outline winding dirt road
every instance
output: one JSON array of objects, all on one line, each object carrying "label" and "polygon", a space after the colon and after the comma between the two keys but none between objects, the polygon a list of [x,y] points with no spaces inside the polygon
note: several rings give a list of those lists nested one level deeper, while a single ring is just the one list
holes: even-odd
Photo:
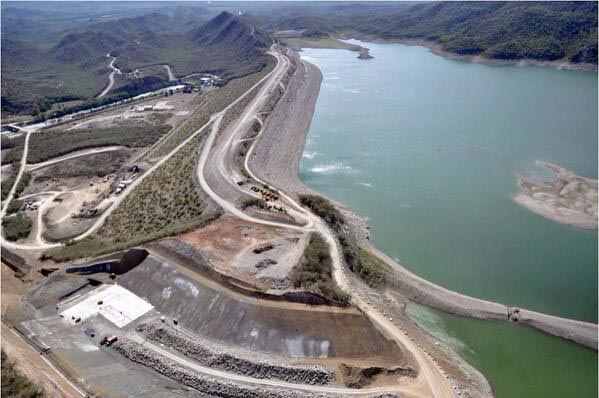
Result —
[{"label": "winding dirt road", "polygon": [[104,89],[96,98],[101,98],[105,96],[112,88],[114,84],[114,78],[115,74],[121,74],[121,73],[120,69],[116,68],[114,64],[117,58],[113,57],[109,54],[105,55],[109,58],[112,58],[111,61],[108,66],[112,69],[112,71],[109,76],[109,83]]},{"label": "winding dirt road", "polygon": [[[26,128],[26,135],[24,143],[24,147],[19,169],[16,176],[14,183],[5,200],[0,212],[0,219],[4,219],[8,205],[12,200],[14,196],[16,189],[25,169],[27,163],[26,162],[28,154],[28,148],[30,136],[32,131]],[[3,246],[5,241],[2,241]],[[1,234],[1,228],[0,231]]]},{"label": "winding dirt road", "polygon": [[[203,147],[197,169],[199,182],[203,190],[228,212],[242,219],[260,224],[301,230],[307,233],[316,232],[322,235],[329,245],[333,262],[333,276],[338,286],[346,292],[352,293],[351,285],[345,273],[345,269],[341,261],[341,253],[334,235],[319,217],[303,208],[293,198],[280,191],[281,198],[300,215],[306,220],[305,225],[297,226],[279,222],[264,220],[249,215],[239,209],[225,198],[219,196],[207,182],[204,176],[210,151],[214,150],[216,155],[216,162],[212,162],[207,166],[214,167],[220,173],[223,180],[228,182],[237,189],[246,193],[236,183],[237,176],[223,167],[226,157],[230,156],[230,151],[234,150],[233,142],[242,136],[249,121],[258,116],[258,112],[268,99],[268,94],[274,86],[279,84],[281,77],[286,70],[287,60],[283,55],[276,52],[270,53],[277,58],[277,65],[269,76],[269,80],[260,91],[253,102],[245,109],[243,114],[239,117],[228,137],[220,140],[220,147],[213,148],[221,120],[216,120],[210,135]],[[389,336],[393,338],[409,352],[413,355],[418,365],[419,370],[418,375],[412,382],[394,390],[417,396],[447,398],[455,396],[454,391],[448,379],[432,358],[419,347],[396,324],[377,309],[358,296],[352,294],[352,304],[361,310],[365,314]],[[267,183],[256,178],[252,171],[247,169],[248,173],[260,183]],[[247,156],[245,163],[247,167]]]},{"label": "winding dirt road", "polygon": [[[83,239],[93,234],[132,191],[146,178],[178,152],[206,128],[216,121],[220,121],[225,114],[233,107],[242,100],[253,90],[260,85],[272,75],[275,70],[272,71],[251,87],[243,94],[221,111],[212,115],[209,121],[195,131],[186,139],[141,175],[124,191],[117,197],[113,198],[111,203],[107,209],[101,214],[93,225],[86,231],[82,234],[72,239],[76,241]],[[0,236],[0,241],[3,247],[20,250],[39,250],[60,247],[62,243],[49,243],[41,240],[34,243],[21,243],[11,242],[6,240]],[[23,156],[20,169],[12,189],[7,199],[11,199],[14,195],[14,191],[22,175],[26,162],[29,140],[29,134],[34,130],[27,130],[27,136],[24,145]],[[10,200],[7,200],[2,208],[2,217],[4,217],[7,205]]]}]

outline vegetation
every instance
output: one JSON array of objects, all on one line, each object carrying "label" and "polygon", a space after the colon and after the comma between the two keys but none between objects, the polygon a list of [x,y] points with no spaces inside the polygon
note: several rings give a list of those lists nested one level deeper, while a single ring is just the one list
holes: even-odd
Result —
[{"label": "vegetation", "polygon": [[199,128],[207,123],[211,115],[222,110],[238,98],[242,94],[248,90],[270,72],[274,68],[274,64],[273,60],[269,58],[268,65],[258,72],[236,79],[230,81],[224,86],[200,95],[194,105],[194,113],[188,117],[186,121],[171,134],[150,153],[150,157],[160,157],[165,155],[186,139]]},{"label": "vegetation", "polygon": [[24,146],[25,134],[20,134],[20,135],[13,137],[2,138],[1,143],[1,149],[5,151],[2,155],[2,159],[1,161],[2,165],[16,162],[21,160]]},{"label": "vegetation", "polygon": [[[241,18],[229,13],[222,13],[203,25],[194,6],[187,6],[187,11],[180,10],[172,15],[154,12],[131,17],[84,25],[75,30],[68,24],[60,25],[58,21],[68,20],[75,11],[63,8],[62,13],[54,17],[54,24],[38,24],[36,19],[45,15],[39,11],[19,12],[19,6],[9,10],[7,18],[3,12],[3,39],[2,54],[3,62],[2,111],[10,113],[30,113],[36,116],[54,116],[133,96],[142,92],[152,91],[169,84],[162,70],[152,70],[149,66],[167,63],[178,76],[204,72],[216,74],[226,81],[259,71],[268,62],[264,51],[271,41]],[[110,71],[107,53],[118,58],[115,65],[125,73],[117,76],[117,81],[110,97],[92,100],[106,85]],[[55,103],[72,103],[77,100],[84,100],[74,107],[56,110]],[[139,68],[145,71],[139,78],[126,73]],[[28,29],[18,26],[19,22],[24,22]],[[39,35],[30,35],[34,29]],[[45,35],[44,40],[39,40],[40,35]],[[38,62],[44,60],[42,68]],[[119,15],[113,11],[107,14]]]},{"label": "vegetation", "polygon": [[3,349],[1,352],[1,398],[41,398],[45,397],[43,390],[38,387],[17,369],[13,361],[9,360]]},{"label": "vegetation", "polygon": [[309,208],[317,215],[321,218],[336,232],[341,231],[346,222],[345,217],[326,199],[322,197],[314,195],[300,195],[300,201],[302,205]]},{"label": "vegetation", "polygon": [[63,247],[51,249],[44,254],[44,258],[51,258],[57,261],[64,261],[106,253],[122,249],[191,229],[209,222],[220,216],[220,212],[216,210],[209,210],[201,200],[195,182],[195,167],[198,155],[198,148],[205,135],[199,134],[164,164],[157,169],[129,194],[115,211],[108,217],[103,225],[93,237],[75,242],[69,242]]},{"label": "vegetation", "polygon": [[5,238],[10,241],[15,241],[19,239],[25,238],[30,235],[32,223],[29,217],[22,212],[18,212],[13,216],[5,217],[2,221],[2,225]]},{"label": "vegetation", "polygon": [[300,200],[301,204],[309,208],[317,215],[324,220],[335,233],[341,245],[344,259],[352,271],[371,287],[379,287],[385,284],[388,272],[388,266],[366,250],[359,246],[355,238],[349,234],[349,229],[346,223],[345,217],[326,199],[322,197],[314,195],[300,195]]},{"label": "vegetation", "polygon": [[15,197],[19,197],[21,194],[29,184],[31,180],[31,174],[28,172],[23,172],[15,190]]},{"label": "vegetation", "polygon": [[338,288],[332,278],[332,260],[329,253],[329,249],[328,245],[320,235],[312,233],[299,263],[293,270],[291,279],[295,287],[299,287],[320,295],[345,303],[349,302],[349,295]]},{"label": "vegetation", "polygon": [[41,169],[35,172],[35,181],[42,181],[55,178],[86,177],[103,177],[109,174],[117,172],[124,164],[127,159],[127,150],[119,150],[94,154],[88,156],[72,158]]},{"label": "vegetation", "polygon": [[376,287],[383,286],[386,282],[386,278],[389,271],[389,266],[368,251],[361,247],[358,250],[358,261],[354,263],[353,271],[367,284],[372,287]]},{"label": "vegetation", "polygon": [[327,3],[304,6],[301,10],[297,7],[282,8],[278,13],[271,12],[261,19],[264,27],[272,31],[293,29],[302,32],[300,40],[308,40],[316,46],[325,44],[328,37],[339,35],[394,40],[414,39],[435,42],[447,51],[463,55],[480,55],[484,57],[498,59],[517,59],[554,60],[563,59],[576,63],[597,63],[597,2],[429,2],[416,4],[404,3],[387,3],[361,4],[350,8]]},{"label": "vegetation", "polygon": [[1,200],[5,200],[7,197],[13,185],[16,180],[16,176],[18,168],[19,168],[18,164],[12,164],[14,165],[10,166],[11,170],[6,172],[9,175],[5,177],[0,185],[1,185]]},{"label": "vegetation", "polygon": [[14,199],[8,204],[6,211],[6,214],[13,214],[19,211],[23,205],[23,201],[22,200]]},{"label": "vegetation", "polygon": [[260,198],[250,197],[244,199],[241,206],[242,209],[246,209],[249,207],[253,206],[257,207],[261,209],[265,209],[268,207],[267,206],[266,202],[262,199]]},{"label": "vegetation", "polygon": [[42,134],[35,134],[30,139],[30,146],[28,156],[28,162],[37,163],[78,150],[113,145],[120,145],[130,147],[142,147],[151,145],[170,130],[171,126],[164,124],[159,120],[155,120],[154,123],[124,120],[118,122],[113,126],[101,128],[85,128],[66,131],[56,130],[47,131]]}]

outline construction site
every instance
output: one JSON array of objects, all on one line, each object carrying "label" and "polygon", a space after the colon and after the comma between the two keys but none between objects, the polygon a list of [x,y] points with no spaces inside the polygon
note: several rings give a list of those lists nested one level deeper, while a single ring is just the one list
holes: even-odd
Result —
[{"label": "construction site", "polygon": [[[280,297],[257,292],[215,272],[207,260],[196,251],[193,257],[185,256],[184,248],[165,243],[147,250],[134,250],[98,261],[57,271],[23,297],[23,309],[16,329],[65,372],[80,383],[79,387],[98,396],[124,397],[135,396],[177,396],[183,385],[221,396],[223,391],[231,391],[225,396],[340,396],[392,391],[395,385],[411,383],[417,373],[414,359],[381,333],[358,311],[350,307],[334,305],[310,305],[305,298],[289,302]],[[155,371],[163,377],[153,376]]]},{"label": "construction site", "polygon": [[[269,60],[262,70],[219,86],[215,75],[198,74],[211,89],[152,98],[51,127],[23,126],[21,161],[10,165],[12,183],[2,202],[2,336],[15,344],[9,355],[30,359],[30,367],[22,366],[51,396],[136,397],[345,397],[412,398],[487,397],[494,395],[488,381],[445,343],[423,330],[406,315],[407,304],[418,303],[466,316],[524,323],[597,349],[596,325],[544,315],[462,295],[421,279],[378,251],[353,212],[316,194],[298,181],[297,170],[309,123],[305,116],[312,111],[322,76],[314,66],[300,59],[297,53],[274,42],[265,50]],[[226,12],[216,20],[235,18]]]}]

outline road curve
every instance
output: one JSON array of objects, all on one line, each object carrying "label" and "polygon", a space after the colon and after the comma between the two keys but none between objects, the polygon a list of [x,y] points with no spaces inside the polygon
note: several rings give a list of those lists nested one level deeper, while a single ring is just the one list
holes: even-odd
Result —
[{"label": "road curve", "polygon": [[109,54],[105,55],[112,59],[108,66],[112,69],[112,71],[109,76],[109,82],[108,84],[104,89],[96,98],[101,98],[107,94],[112,88],[114,84],[114,77],[115,73],[121,74],[121,73],[120,69],[116,68],[114,64],[117,58],[113,57]]},{"label": "road curve", "polygon": [[[103,224],[106,219],[136,187],[147,177],[168,160],[212,123],[221,119],[223,115],[240,101],[253,90],[271,76],[275,69],[265,76],[234,101],[221,111],[212,115],[207,123],[200,127],[187,138],[144,173],[137,178],[122,194],[114,199],[110,206],[101,214],[93,225],[86,231],[82,234],[72,239],[76,241],[86,238],[92,234]],[[60,247],[62,243],[45,243],[29,244],[10,242],[0,236],[0,241],[3,247],[20,250],[39,250]],[[28,135],[25,142],[23,159],[26,159],[28,147]],[[14,190],[20,178],[21,172],[18,177],[11,191],[14,196]],[[7,201],[2,209],[2,216],[4,216],[5,209]],[[26,164],[22,161],[22,167]]]},{"label": "road curve", "polygon": [[[0,212],[0,219],[4,219],[8,205],[12,200],[14,196],[17,186],[21,178],[26,166],[26,162],[28,154],[29,138],[30,140],[31,130],[26,129],[26,135],[24,143],[24,147],[19,169],[16,176],[15,180],[11,189],[5,200]],[[1,233],[1,226],[0,228],[0,235]]]},{"label": "road curve", "polygon": [[[236,208],[234,204],[217,195],[207,182],[204,176],[204,172],[209,153],[212,149],[220,121],[218,119],[213,126],[213,130],[203,148],[197,170],[201,188],[227,211],[242,219],[256,223],[284,228],[298,229],[307,232],[315,231],[321,234],[329,245],[333,262],[333,276],[338,286],[346,292],[351,294],[352,290],[341,261],[341,254],[334,235],[319,217],[304,209],[289,196],[280,191],[280,195],[291,205],[296,209],[300,209],[307,222],[307,226],[293,226],[283,223],[264,220],[251,216]],[[419,372],[415,381],[408,386],[410,391],[418,396],[431,396],[441,398],[447,398],[455,396],[453,388],[444,373],[435,363],[430,356],[419,347],[396,325],[375,308],[359,297],[353,295],[352,304],[361,310],[389,336],[405,347],[413,356],[418,364]],[[223,147],[215,149],[218,156],[216,160],[219,164],[223,162],[223,157],[227,156],[227,151],[232,149],[232,143],[236,135],[234,131],[231,136],[223,142]],[[244,110],[237,127],[243,126],[245,121],[256,116],[257,107],[251,106]],[[272,85],[279,84],[275,76],[263,89],[258,96],[263,95]],[[272,53],[277,59],[277,66],[273,71],[279,73],[283,55],[276,53]],[[222,175],[222,178],[228,181],[232,179],[232,175]],[[222,172],[223,168],[217,166],[217,171]],[[248,173],[255,177],[251,170],[247,169]],[[259,179],[255,180],[265,183]]]}]

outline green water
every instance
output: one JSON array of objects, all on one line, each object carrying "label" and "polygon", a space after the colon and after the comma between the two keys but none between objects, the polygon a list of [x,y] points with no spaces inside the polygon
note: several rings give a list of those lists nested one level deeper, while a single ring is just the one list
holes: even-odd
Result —
[{"label": "green water", "polygon": [[536,397],[551,398],[560,398],[597,397],[597,354],[593,351],[577,345],[513,323],[472,320],[453,316],[424,307],[417,307],[408,309],[409,316],[427,330],[440,339],[446,342],[473,366],[487,376],[497,397],[532,398]]},{"label": "green water", "polygon": [[[370,221],[376,245],[418,274],[441,285],[474,296],[592,322],[597,322],[597,233],[574,229],[542,218],[515,204],[510,197],[517,192],[516,174],[545,178],[549,173],[535,164],[538,159],[554,162],[585,176],[597,178],[597,74],[532,67],[500,67],[455,61],[433,55],[425,48],[391,44],[367,44],[375,58],[368,61],[357,60],[352,52],[340,50],[307,49],[301,55],[321,68],[324,77],[299,174],[310,187],[351,206]],[[521,327],[480,322],[440,315],[446,332],[477,354],[473,357],[465,356],[489,378],[500,397],[583,397],[596,388],[596,353]],[[527,382],[509,381],[518,374],[506,370],[509,360],[528,370]],[[539,395],[542,383],[556,386],[549,395]],[[582,376],[577,378],[565,377],[571,372]],[[566,367],[569,372],[548,371]]]}]

